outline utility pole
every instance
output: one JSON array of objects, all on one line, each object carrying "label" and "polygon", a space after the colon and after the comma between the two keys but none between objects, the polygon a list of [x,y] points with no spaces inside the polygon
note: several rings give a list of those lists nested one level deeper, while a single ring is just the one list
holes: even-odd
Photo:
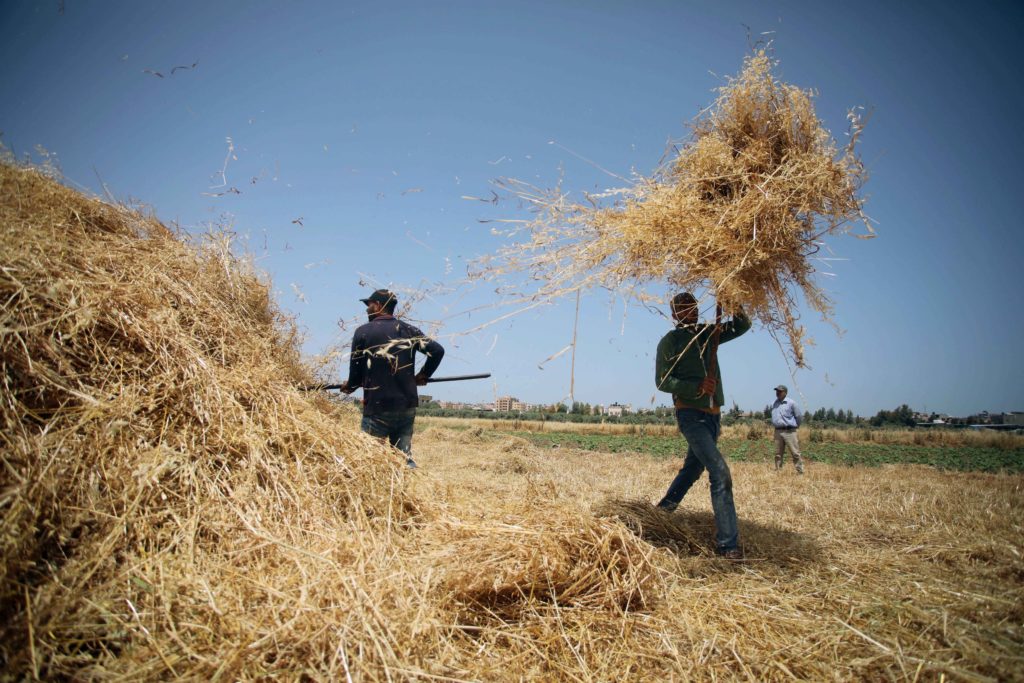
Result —
[{"label": "utility pole", "polygon": [[570,394],[569,392],[570,401],[569,412],[572,412],[575,403],[574,396],[574,374],[577,336],[581,294],[581,290],[577,289],[575,316],[572,343],[572,350],[570,376]]}]

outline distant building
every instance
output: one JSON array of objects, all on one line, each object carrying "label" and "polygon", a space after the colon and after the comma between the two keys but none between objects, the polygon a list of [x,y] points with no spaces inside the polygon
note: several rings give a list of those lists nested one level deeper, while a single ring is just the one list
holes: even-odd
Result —
[{"label": "distant building", "polygon": [[511,411],[516,412],[526,412],[531,411],[532,405],[527,403],[516,400],[512,404]]},{"label": "distant building", "polygon": [[1024,426],[1024,412],[1014,411],[1013,412],[1003,413],[1002,416],[1002,424],[1009,425]]},{"label": "distant building", "polygon": [[498,397],[495,402],[494,407],[494,412],[510,412],[514,410],[513,405],[519,402],[517,398],[510,396],[505,396],[503,397]]},{"label": "distant building", "polygon": [[440,401],[438,404],[442,409],[459,410],[470,408],[471,406],[467,404],[462,402],[444,401]]},{"label": "distant building", "polygon": [[632,412],[631,406],[617,403],[611,403],[604,412],[609,416],[614,417],[620,417],[625,414]]}]

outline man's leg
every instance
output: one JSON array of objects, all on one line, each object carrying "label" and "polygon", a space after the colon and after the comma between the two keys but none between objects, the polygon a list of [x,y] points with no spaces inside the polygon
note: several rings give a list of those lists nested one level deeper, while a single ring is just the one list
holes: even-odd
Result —
[{"label": "man's leg", "polygon": [[797,433],[795,430],[791,432],[788,432],[785,436],[786,445],[788,446],[797,472],[802,474],[804,471],[804,466],[800,450]]},{"label": "man's leg", "polygon": [[387,438],[388,434],[388,425],[381,415],[363,415],[361,422],[361,427],[362,431],[376,438]]},{"label": "man's leg", "polygon": [[683,465],[670,485],[667,492],[657,506],[670,512],[675,510],[685,495],[704,470],[704,465],[695,456],[689,445]]},{"label": "man's leg", "polygon": [[776,430],[774,435],[775,453],[775,470],[781,470],[783,463],[783,459],[786,446],[784,439],[780,431]]},{"label": "man's leg", "polygon": [[415,415],[415,409],[410,409],[406,411],[396,412],[394,417],[392,430],[389,436],[390,443],[397,449],[405,453],[407,465],[411,468],[416,468],[417,466],[411,454],[411,446],[413,434]]},{"label": "man's leg", "polygon": [[718,449],[716,444],[720,429],[719,416],[692,410],[680,410],[677,414],[680,429],[683,433],[695,458],[707,469],[709,475],[711,499],[717,531],[716,542],[718,552],[722,553],[737,550],[739,543],[737,518],[733,499],[731,474],[727,463]]},{"label": "man's leg", "polygon": [[387,441],[391,445],[405,454],[407,464],[415,469],[416,465],[411,456],[411,446],[413,423],[415,415],[415,409],[408,411],[395,411],[363,416],[361,423],[362,430],[370,435]]}]

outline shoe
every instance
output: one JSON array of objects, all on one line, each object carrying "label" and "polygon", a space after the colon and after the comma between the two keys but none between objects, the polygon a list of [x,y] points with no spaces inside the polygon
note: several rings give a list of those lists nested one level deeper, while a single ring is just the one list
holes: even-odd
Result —
[{"label": "shoe", "polygon": [[726,550],[718,550],[717,553],[721,558],[732,561],[739,561],[744,559],[744,553],[739,547]]},{"label": "shoe", "polygon": [[655,508],[667,514],[673,513],[676,509],[678,505],[673,505],[662,503],[660,503],[655,506]]},{"label": "shoe", "polygon": [[407,458],[406,462],[407,466],[411,469],[417,469],[417,465],[413,459],[411,458]]},{"label": "shoe", "polygon": [[798,469],[797,472],[798,474],[803,475],[804,473],[804,469],[800,468],[802,469]]}]

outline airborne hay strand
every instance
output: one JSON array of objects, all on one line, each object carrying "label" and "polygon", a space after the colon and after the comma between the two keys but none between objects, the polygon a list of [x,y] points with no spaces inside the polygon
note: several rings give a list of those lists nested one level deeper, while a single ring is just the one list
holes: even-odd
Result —
[{"label": "airborne hay strand", "polygon": [[801,292],[808,305],[829,320],[833,304],[814,281],[814,258],[823,246],[822,237],[847,231],[859,219],[872,237],[860,192],[867,174],[855,151],[863,123],[852,111],[849,142],[840,149],[815,114],[811,93],[778,81],[772,74],[773,61],[763,50],[747,58],[741,73],[721,88],[716,102],[695,121],[692,136],[675,157],[649,177],[639,177],[633,185],[586,197],[586,202],[573,201],[559,189],[547,192],[514,179],[501,184],[532,207],[536,216],[506,234],[519,241],[478,262],[475,277],[493,279],[528,276],[523,291],[529,299],[549,301],[586,288],[603,287],[645,300],[642,288],[649,283],[666,283],[675,288],[710,292],[729,314],[741,307],[774,335],[785,334],[795,364],[804,366],[804,343],[796,293]]}]

